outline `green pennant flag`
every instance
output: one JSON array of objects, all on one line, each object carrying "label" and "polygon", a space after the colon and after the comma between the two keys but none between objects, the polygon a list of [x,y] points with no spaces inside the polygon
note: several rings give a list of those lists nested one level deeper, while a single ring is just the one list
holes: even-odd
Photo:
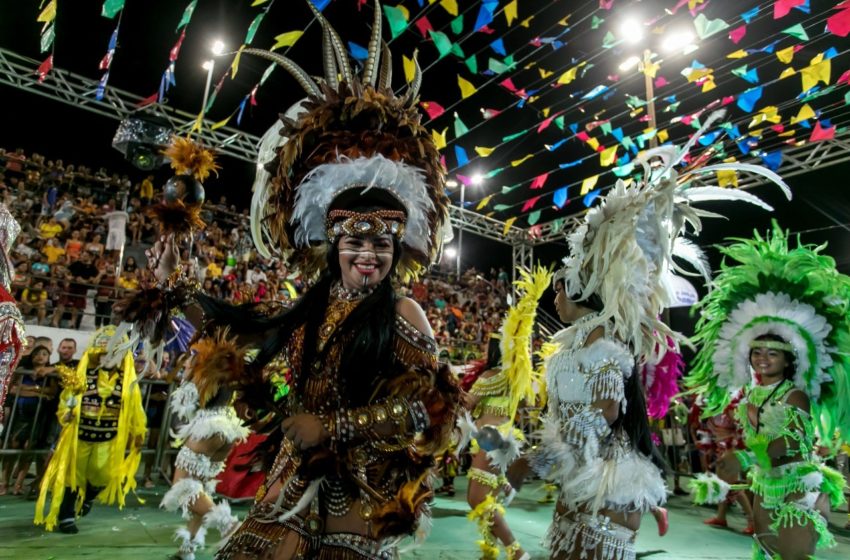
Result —
[{"label": "green pennant flag", "polygon": [[600,130],[606,135],[610,135],[612,131],[612,126],[610,122],[609,120],[609,122],[605,122],[600,125]]},{"label": "green pennant flag", "polygon": [[629,136],[624,136],[623,140],[620,143],[626,150],[630,150],[634,147],[634,143],[631,137]]},{"label": "green pennant flag", "polygon": [[454,129],[455,137],[458,138],[466,134],[469,130],[467,126],[462,121],[457,113],[455,113],[454,117]]},{"label": "green pennant flag", "polygon": [[557,233],[563,228],[564,222],[564,218],[557,218],[551,222],[551,232],[553,233]]},{"label": "green pennant flag", "polygon": [[556,126],[561,130],[563,131],[565,128],[565,118],[563,115],[559,115],[561,116],[556,117],[554,121],[553,121]]},{"label": "green pennant flag", "polygon": [[196,6],[197,4],[197,0],[192,0],[187,6],[184,11],[176,29],[177,32],[182,28],[189,24]]},{"label": "green pennant flag", "polygon": [[809,40],[809,37],[802,25],[803,24],[798,23],[783,30],[782,33],[797,38],[798,40],[805,41]]},{"label": "green pennant flag", "polygon": [[264,84],[275,68],[276,64],[272,62],[267,68],[264,72],[259,82],[261,86],[263,84]]},{"label": "green pennant flag", "polygon": [[536,210],[529,214],[527,219],[528,221],[528,225],[531,226],[535,225],[539,220],[541,215],[541,210]]},{"label": "green pennant flag", "polygon": [[510,70],[510,67],[502,62],[496,59],[491,57],[488,63],[488,69],[495,74],[500,74]]},{"label": "green pennant flag", "polygon": [[451,46],[450,52],[457,57],[462,59],[465,58],[465,54],[461,47],[459,43],[453,43]]},{"label": "green pennant flag", "polygon": [[592,30],[598,29],[605,20],[595,15],[592,17],[591,28]]},{"label": "green pennant flag", "polygon": [[497,168],[492,170],[485,174],[484,179],[489,179],[496,176],[501,173],[504,169],[505,168]]},{"label": "green pennant flag", "polygon": [[510,206],[505,204],[498,204],[493,207],[493,211],[500,212],[506,210],[510,208]]},{"label": "green pennant flag", "polygon": [[501,190],[501,194],[508,194],[517,188],[521,186],[521,183],[520,183],[510,186],[502,186]]},{"label": "green pennant flag", "polygon": [[113,19],[123,8],[126,0],[105,0],[102,9],[101,15],[106,18]]},{"label": "green pennant flag", "polygon": [[611,48],[617,44],[616,38],[612,32],[608,31],[603,39],[602,47],[606,49]]},{"label": "green pennant flag", "polygon": [[450,27],[453,33],[456,35],[460,34],[463,30],[463,14],[461,14],[451,21]]},{"label": "green pennant flag", "polygon": [[473,74],[477,74],[478,70],[477,59],[475,54],[473,54],[464,61],[466,65]]},{"label": "green pennant flag", "polygon": [[384,13],[390,27],[392,40],[396,38],[404,32],[408,25],[407,17],[406,17],[405,12],[397,7],[389,6],[383,6]]},{"label": "green pennant flag", "polygon": [[54,41],[55,37],[55,27],[52,22],[49,27],[42,34],[40,40],[40,51],[43,52],[49,50]]},{"label": "green pennant flag", "polygon": [[844,100],[846,105],[850,105],[850,91],[848,91],[845,95]]},{"label": "green pennant flag", "polygon": [[528,130],[524,130],[510,135],[508,135],[502,138],[502,142],[504,143],[509,142],[513,140],[522,136],[528,132]]},{"label": "green pennant flag", "polygon": [[429,30],[429,33],[435,46],[439,53],[439,58],[443,58],[452,51],[452,45],[451,41],[445,33],[438,31]]},{"label": "green pennant flag", "polygon": [[250,25],[247,32],[244,40],[244,44],[249,45],[251,44],[258,29],[262,21],[266,14],[265,11],[256,16]]},{"label": "green pennant flag", "polygon": [[748,64],[743,65],[735,68],[731,70],[731,73],[736,76],[741,77],[745,76],[748,70],[747,65]]},{"label": "green pennant flag", "polygon": [[204,110],[205,114],[209,112],[213,105],[216,99],[217,95],[218,92],[214,89],[213,90],[210,94],[207,104]]}]

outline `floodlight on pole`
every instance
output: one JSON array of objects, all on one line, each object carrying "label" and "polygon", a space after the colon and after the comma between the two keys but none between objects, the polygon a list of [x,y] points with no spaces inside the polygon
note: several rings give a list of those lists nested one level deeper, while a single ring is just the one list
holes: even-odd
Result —
[{"label": "floodlight on pole", "polygon": [[214,67],[214,61],[212,60],[207,60],[203,62],[202,67],[204,70],[209,71]]},{"label": "floodlight on pole", "polygon": [[627,19],[620,25],[620,32],[622,39],[623,39],[631,43],[639,43],[644,37],[645,26],[635,19]]},{"label": "floodlight on pole", "polygon": [[687,30],[681,30],[672,32],[666,36],[662,44],[662,48],[666,51],[671,52],[686,50],[695,48],[694,41],[694,37],[693,33]]},{"label": "floodlight on pole", "polygon": [[444,254],[446,258],[450,259],[454,259],[457,255],[457,250],[454,246],[450,246],[445,248]]},{"label": "floodlight on pole", "polygon": [[641,61],[640,57],[636,56],[631,56],[619,65],[619,70],[625,72],[630,70],[636,67]]},{"label": "floodlight on pole", "polygon": [[470,181],[471,185],[478,186],[482,184],[484,180],[484,176],[479,173],[475,173],[477,174],[472,175],[470,179]]},{"label": "floodlight on pole", "polygon": [[225,44],[221,39],[216,39],[213,43],[211,49],[212,53],[216,56],[219,56],[223,54],[225,50]]}]

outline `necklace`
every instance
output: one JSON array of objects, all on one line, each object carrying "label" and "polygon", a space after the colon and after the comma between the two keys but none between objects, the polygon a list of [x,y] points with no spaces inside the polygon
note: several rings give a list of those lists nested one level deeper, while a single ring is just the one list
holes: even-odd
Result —
[{"label": "necklace", "polygon": [[335,282],[331,288],[331,296],[339,300],[351,302],[352,301],[359,301],[371,295],[375,291],[376,287],[369,287],[365,289],[359,290],[358,289],[350,290],[343,287],[341,282]]}]

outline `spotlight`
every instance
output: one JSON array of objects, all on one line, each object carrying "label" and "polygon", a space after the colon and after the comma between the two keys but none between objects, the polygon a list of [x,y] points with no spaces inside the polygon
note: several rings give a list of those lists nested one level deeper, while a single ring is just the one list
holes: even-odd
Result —
[{"label": "spotlight", "polygon": [[449,188],[456,188],[458,187],[458,183],[457,181],[453,179],[450,179],[446,181],[446,186]]},{"label": "spotlight", "polygon": [[641,24],[637,19],[628,19],[623,22],[620,27],[620,32],[622,39],[632,43],[638,43],[643,38],[645,29],[643,24]]},{"label": "spotlight", "polygon": [[484,177],[480,173],[476,173],[471,176],[470,181],[472,185],[477,186],[481,185],[484,181]]},{"label": "spotlight", "polygon": [[219,56],[223,54],[225,50],[225,45],[223,41],[217,39],[213,43],[211,49],[212,53],[216,56]]},{"label": "spotlight", "polygon": [[670,33],[664,40],[662,46],[666,51],[671,52],[690,48],[693,44],[694,36],[690,31],[683,30]]},{"label": "spotlight", "polygon": [[446,248],[445,247],[444,253],[445,257],[449,259],[453,259],[456,258],[457,254],[457,250],[455,247],[451,246]]},{"label": "spotlight", "polygon": [[121,121],[112,142],[112,147],[121,152],[130,163],[139,169],[149,171],[161,166],[165,159],[162,154],[162,150],[169,144],[173,132],[169,124],[166,120],[156,116],[142,113],[132,115]]},{"label": "spotlight", "polygon": [[214,61],[210,60],[206,60],[202,65],[202,68],[207,71],[211,70],[214,66]]}]

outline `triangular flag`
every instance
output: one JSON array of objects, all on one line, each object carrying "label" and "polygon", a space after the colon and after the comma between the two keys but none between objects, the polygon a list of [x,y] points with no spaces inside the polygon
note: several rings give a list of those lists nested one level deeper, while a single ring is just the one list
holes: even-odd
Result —
[{"label": "triangular flag", "polygon": [[526,212],[534,207],[539,200],[543,195],[539,195],[526,200],[524,204],[523,204],[521,212]]},{"label": "triangular flag", "polygon": [[425,110],[431,120],[435,119],[442,115],[446,111],[443,107],[436,102],[430,101],[423,101],[419,103],[424,110]]},{"label": "triangular flag", "polygon": [[454,129],[455,137],[458,138],[466,134],[469,130],[463,121],[462,121],[457,113],[454,113]]},{"label": "triangular flag", "polygon": [[413,58],[409,58],[406,56],[402,55],[403,67],[406,83],[410,84],[413,80],[415,73],[415,64]]},{"label": "triangular flag", "polygon": [[785,64],[789,64],[793,59],[796,49],[794,45],[780,50],[775,53],[778,59]]},{"label": "triangular flag", "polygon": [[791,118],[790,123],[792,125],[808,119],[816,118],[816,114],[814,110],[808,104],[804,104],[800,109],[797,115]]},{"label": "triangular flag", "polygon": [[512,217],[510,218],[509,218],[505,221],[503,231],[503,235],[507,235],[516,219],[518,219],[516,217]]},{"label": "triangular flag", "polygon": [[541,210],[535,210],[528,215],[527,222],[529,226],[533,226],[538,222],[541,215]]},{"label": "triangular flag", "polygon": [[210,130],[216,130],[225,126],[226,126],[233,115],[232,114],[226,118],[222,120],[217,122],[210,126]]},{"label": "triangular flag", "polygon": [[555,206],[559,209],[563,208],[567,202],[567,197],[568,187],[561,187],[554,193],[553,198],[553,202]]},{"label": "triangular flag", "polygon": [[481,199],[476,207],[476,211],[479,211],[486,207],[490,202],[491,200],[495,195],[495,193],[493,193]]},{"label": "triangular flag", "polygon": [[384,13],[390,27],[392,39],[395,39],[404,32],[408,25],[409,17],[409,12],[403,5],[395,6],[383,6]]},{"label": "triangular flag", "polygon": [[529,187],[534,190],[539,189],[543,187],[548,177],[548,173],[544,173],[534,178]]},{"label": "triangular flag", "polygon": [[[459,12],[457,0],[440,0],[440,5],[444,8],[446,12],[453,16],[458,16]],[[432,1],[428,3],[434,3]]]},{"label": "triangular flag", "polygon": [[439,133],[436,129],[432,129],[432,138],[438,150],[445,148],[447,144],[446,138],[446,134],[448,130],[448,126]]},{"label": "triangular flag", "polygon": [[463,76],[458,75],[457,77],[462,99],[465,99],[476,93],[477,90],[473,84],[462,77]]},{"label": "triangular flag", "polygon": [[798,23],[781,31],[783,33],[789,35],[803,41],[809,40],[809,37],[802,25],[803,24]]},{"label": "triangular flag", "polygon": [[600,166],[607,167],[613,164],[616,160],[616,152],[619,145],[616,144],[600,152]]},{"label": "triangular flag", "polygon": [[508,27],[510,27],[515,19],[518,17],[518,4],[517,0],[513,0],[506,5],[505,5],[503,9],[503,13],[506,19]]},{"label": "triangular flag", "polygon": [[496,148],[494,147],[487,147],[475,146],[474,149],[477,154],[481,157],[487,157],[491,155]]},{"label": "triangular flag", "polygon": [[275,37],[275,44],[270,48],[273,50],[284,47],[292,47],[303,34],[305,32],[301,30],[295,30],[280,34]]},{"label": "triangular flag", "polygon": [[580,194],[584,195],[591,191],[594,188],[598,181],[599,175],[595,175],[584,179],[582,183]]},{"label": "triangular flag", "polygon": [[512,167],[516,167],[520,165],[526,161],[534,157],[534,154],[528,154],[517,160],[515,160],[511,161],[511,165]]},{"label": "triangular flag", "polygon": [[51,0],[48,4],[42,11],[37,18],[37,22],[45,23],[45,26],[54,20],[56,16],[57,4],[57,0]]}]

